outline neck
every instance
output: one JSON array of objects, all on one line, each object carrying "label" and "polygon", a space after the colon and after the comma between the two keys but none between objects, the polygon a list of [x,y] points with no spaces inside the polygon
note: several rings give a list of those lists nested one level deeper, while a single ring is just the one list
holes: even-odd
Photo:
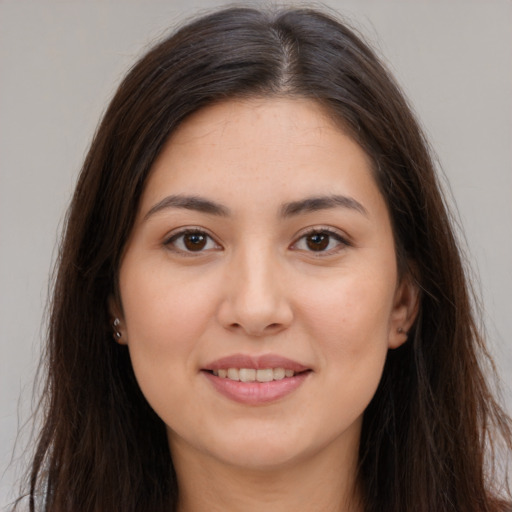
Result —
[{"label": "neck", "polygon": [[305,510],[317,512],[360,512],[356,481],[357,461],[357,453],[342,453],[329,451],[275,468],[242,469],[232,465],[220,463],[200,454],[192,458],[189,449],[186,457],[179,457],[180,448],[174,445],[173,455],[179,486],[179,512],[223,512],[227,510],[231,512],[259,512],[266,509],[276,512],[288,512],[292,510]]}]

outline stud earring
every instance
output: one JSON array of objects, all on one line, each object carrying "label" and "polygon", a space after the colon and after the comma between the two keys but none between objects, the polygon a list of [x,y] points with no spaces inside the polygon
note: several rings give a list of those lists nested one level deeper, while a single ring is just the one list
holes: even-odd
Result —
[{"label": "stud earring", "polygon": [[117,318],[115,318],[113,322],[112,327],[114,332],[113,333],[114,338],[116,341],[120,339],[122,336],[121,332],[119,330],[120,320]]},{"label": "stud earring", "polygon": [[408,333],[401,327],[398,327],[397,330],[398,334],[405,334],[407,337]]}]

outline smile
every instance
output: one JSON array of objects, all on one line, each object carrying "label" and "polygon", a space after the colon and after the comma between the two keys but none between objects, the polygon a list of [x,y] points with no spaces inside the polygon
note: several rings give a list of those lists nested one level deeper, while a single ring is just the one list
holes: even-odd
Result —
[{"label": "smile", "polygon": [[266,368],[262,369],[246,368],[230,368],[214,370],[213,369],[212,374],[221,378],[226,378],[234,381],[249,382],[259,382],[261,383],[281,380],[285,378],[292,378],[295,374],[295,370],[280,368]]},{"label": "smile", "polygon": [[251,406],[264,405],[283,399],[297,391],[313,372],[313,369],[293,360],[274,354],[266,354],[255,357],[242,354],[236,354],[213,361],[202,368],[202,373],[216,392],[233,401]]}]

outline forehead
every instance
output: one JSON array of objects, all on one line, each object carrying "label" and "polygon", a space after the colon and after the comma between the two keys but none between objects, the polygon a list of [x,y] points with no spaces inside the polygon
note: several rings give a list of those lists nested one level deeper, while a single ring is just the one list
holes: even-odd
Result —
[{"label": "forehead", "polygon": [[165,195],[172,193],[215,195],[217,199],[236,203],[238,194],[242,206],[247,199],[254,201],[264,199],[268,205],[296,200],[305,195],[320,195],[351,192],[356,195],[366,195],[366,201],[380,198],[373,176],[370,159],[357,143],[330,118],[321,105],[311,100],[292,98],[233,100],[206,107],[186,119],[171,136],[153,166],[145,188],[142,209],[147,208]]},{"label": "forehead", "polygon": [[[220,137],[225,137],[224,129],[235,128],[249,124],[257,130],[254,135],[263,142],[267,143],[273,141],[272,137],[275,133],[284,131],[291,139],[302,136],[302,130],[322,129],[328,127],[339,130],[325,109],[320,103],[310,99],[297,97],[276,96],[268,98],[249,98],[233,99],[212,104],[194,113],[183,122],[173,134],[173,140],[183,142],[198,136],[215,134]],[[273,131],[261,130],[269,125],[273,126]],[[244,134],[239,135],[243,138]]]}]

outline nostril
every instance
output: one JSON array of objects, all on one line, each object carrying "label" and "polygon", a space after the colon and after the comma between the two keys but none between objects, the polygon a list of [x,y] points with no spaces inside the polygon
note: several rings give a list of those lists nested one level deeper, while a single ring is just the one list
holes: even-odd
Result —
[{"label": "nostril", "polygon": [[229,324],[228,328],[234,332],[243,330],[245,332],[249,335],[259,337],[264,336],[268,334],[274,333],[280,330],[283,324],[277,322],[273,323],[263,326],[247,326],[243,324],[237,322],[233,322]]},{"label": "nostril", "polygon": [[235,330],[239,330],[241,327],[241,325],[240,324],[235,322],[236,323],[232,323],[229,325],[229,329]]}]

